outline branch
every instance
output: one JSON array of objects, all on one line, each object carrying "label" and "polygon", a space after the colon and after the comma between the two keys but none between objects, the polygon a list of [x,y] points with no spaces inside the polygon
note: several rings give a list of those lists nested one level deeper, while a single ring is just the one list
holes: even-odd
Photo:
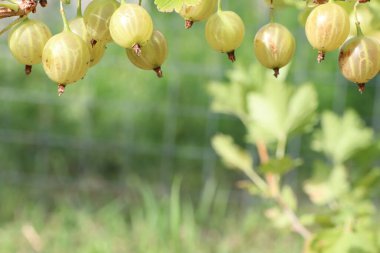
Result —
[{"label": "branch", "polygon": [[[37,5],[39,1],[37,0],[23,0],[18,4],[18,8],[17,9],[17,4],[11,4],[16,6],[16,8],[12,8],[3,7],[7,5],[5,4],[1,5],[1,2],[0,5],[0,19],[15,16],[23,16],[27,15],[31,12],[35,13]],[[41,6],[46,6],[47,2],[46,0],[42,1],[40,1]]]},{"label": "branch", "polygon": [[[267,183],[268,183],[270,194],[271,197],[277,196],[279,191],[278,187],[277,178],[273,173],[266,173],[265,175]],[[265,143],[261,141],[257,141],[256,144],[258,152],[260,159],[260,163],[263,164],[267,163],[269,160],[270,159],[268,153]]]},{"label": "branch", "polygon": [[291,223],[291,225],[294,231],[295,232],[302,236],[305,240],[307,240],[311,238],[312,234],[301,222],[298,217],[294,212],[284,201],[280,195],[279,195],[274,198],[274,199],[283,210],[286,215],[290,221]]},{"label": "branch", "polygon": [[[270,197],[274,199],[277,203],[283,210],[285,214],[288,218],[294,231],[303,237],[306,241],[311,238],[312,234],[301,222],[298,217],[295,213],[287,204],[279,193],[277,181],[276,176],[272,173],[267,173],[266,176],[268,184],[270,188],[271,193]],[[256,144],[261,163],[264,164],[269,161],[269,156],[265,142],[258,141]]]}]

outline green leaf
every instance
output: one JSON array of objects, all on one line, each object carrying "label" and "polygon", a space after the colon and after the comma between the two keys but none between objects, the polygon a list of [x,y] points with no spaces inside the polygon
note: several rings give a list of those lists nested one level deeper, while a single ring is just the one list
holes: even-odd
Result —
[{"label": "green leaf", "polygon": [[[266,80],[268,76],[266,72],[267,70],[263,68],[260,64],[251,64],[247,69],[244,65],[240,64],[234,64],[233,69],[227,72],[227,76],[230,81],[230,83],[236,83],[252,91],[257,91],[262,90],[263,87],[262,82]],[[270,76],[271,79],[274,76]],[[282,73],[281,76],[284,74],[286,73]]]},{"label": "green leaf", "polygon": [[380,181],[380,169],[378,168],[374,168],[365,175],[362,177],[360,179],[355,185],[355,189],[354,189],[357,196],[362,198],[367,196],[375,187],[377,187]]},{"label": "green leaf", "polygon": [[281,175],[286,173],[298,166],[301,165],[301,160],[297,159],[296,160],[291,158],[292,157],[285,156],[285,157],[278,159],[272,159],[266,163],[261,165],[260,165],[259,169],[264,173],[270,173],[279,174]]},{"label": "green leaf", "polygon": [[377,253],[378,251],[375,242],[375,233],[371,231],[354,231],[335,228],[331,229],[327,229],[323,230],[316,235],[310,245],[312,251],[308,252],[323,253]]},{"label": "green leaf", "polygon": [[306,84],[297,89],[291,98],[288,108],[287,117],[285,122],[285,126],[287,133],[301,132],[304,130],[310,130],[311,126],[315,124],[315,112],[317,108],[318,104],[317,94],[314,88],[311,84]]},{"label": "green leaf", "polygon": [[175,11],[179,12],[183,6],[193,6],[199,3],[201,1],[199,0],[155,0],[154,2],[156,5],[158,10],[162,12],[171,12]]},{"label": "green leaf", "polygon": [[304,187],[305,192],[308,194],[312,202],[318,205],[324,205],[329,203],[339,198],[349,190],[349,186],[346,169],[342,166],[338,166],[333,169],[327,178],[320,178],[321,170],[327,171],[329,169],[319,163],[315,168],[316,173],[313,179],[305,182]]},{"label": "green leaf", "polygon": [[208,88],[209,94],[213,97],[213,101],[211,107],[213,111],[221,113],[232,114],[239,117],[246,114],[245,103],[245,99],[246,93],[241,85],[237,83],[225,84],[214,82],[209,84]]},{"label": "green leaf", "polygon": [[253,161],[251,155],[240,147],[236,145],[231,137],[227,135],[217,134],[219,135],[214,136],[212,140],[212,145],[215,150],[222,158],[224,163],[231,168],[238,169],[245,171],[251,170],[253,165]]},{"label": "green leaf", "polygon": [[264,80],[265,76],[265,72],[263,71],[262,67],[257,64],[252,65],[247,69],[240,64],[236,64],[233,69],[227,72],[227,76],[229,80],[229,83],[211,82],[208,86],[208,92],[213,98],[211,107],[213,111],[221,113],[232,114],[238,117],[247,117],[247,94],[252,91],[262,90],[262,83],[256,80]]},{"label": "green leaf", "polygon": [[316,151],[322,152],[332,160],[336,164],[340,164],[346,161],[362,149],[366,148],[371,144],[373,137],[373,131],[369,128],[365,127],[364,124],[359,117],[353,110],[348,110],[341,118],[331,112],[327,112],[323,113],[321,121],[322,129],[315,134],[312,146]]},{"label": "green leaf", "polygon": [[317,106],[317,96],[313,86],[309,84],[303,85],[295,89],[291,86],[277,80],[267,80],[261,92],[251,92],[248,96],[248,111],[252,123],[249,127],[250,139],[254,141],[260,139],[269,142],[277,140],[281,141],[287,138],[288,135],[309,130],[315,121],[315,113]]}]

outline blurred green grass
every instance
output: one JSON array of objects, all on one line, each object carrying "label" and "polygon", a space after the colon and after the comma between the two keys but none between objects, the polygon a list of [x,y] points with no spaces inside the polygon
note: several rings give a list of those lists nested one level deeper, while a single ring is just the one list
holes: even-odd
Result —
[{"label": "blurred green grass", "polygon": [[209,180],[201,191],[198,200],[193,200],[181,190],[181,180],[175,179],[169,192],[165,193],[161,187],[155,188],[135,178],[126,181],[117,185],[108,183],[99,178],[78,180],[71,188],[58,184],[54,187],[42,187],[21,186],[20,188],[1,186],[0,199],[7,205],[0,208],[0,253],[15,252],[82,252],[86,253],[105,252],[157,253],[172,252],[216,252],[225,253],[229,252],[244,253],[254,252],[271,253],[280,253],[286,248],[288,252],[299,252],[301,247],[301,239],[288,232],[277,231],[261,218],[263,207],[259,202],[239,211],[232,206],[234,194]]}]

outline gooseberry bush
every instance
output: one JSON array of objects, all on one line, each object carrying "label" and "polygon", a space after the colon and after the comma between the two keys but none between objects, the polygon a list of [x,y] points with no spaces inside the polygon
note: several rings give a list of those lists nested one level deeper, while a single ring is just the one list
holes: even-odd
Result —
[{"label": "gooseberry bush", "polygon": [[[212,145],[227,167],[238,171],[246,176],[236,184],[249,193],[266,201],[268,207],[263,214],[276,229],[296,232],[304,241],[302,253],[380,253],[380,239],[379,212],[375,209],[380,180],[380,169],[374,165],[380,154],[380,142],[374,140],[374,131],[363,123],[358,114],[351,110],[346,111],[343,115],[338,115],[328,110],[319,115],[317,111],[318,103],[317,94],[313,85],[307,82],[296,87],[285,82],[286,70],[276,79],[257,64],[246,69],[238,65],[228,73],[228,83],[213,82],[209,86],[209,92],[212,98],[212,108],[215,112],[232,115],[242,122],[246,130],[245,141],[235,141],[233,137],[224,133],[216,134],[212,140]],[[311,139],[310,148],[317,153],[318,160],[301,159],[288,151],[287,146],[294,136],[302,136],[302,139]],[[303,195],[294,182],[290,184],[288,174],[302,168],[312,172],[310,178],[302,181]],[[268,252],[272,249],[269,243]],[[316,121],[321,118],[319,125]],[[304,200],[306,195],[309,201]]]},{"label": "gooseberry bush", "polygon": [[[314,128],[317,116],[317,95],[311,83],[295,88],[285,82],[288,70],[279,70],[291,62],[298,43],[310,43],[310,50],[316,49],[316,66],[324,61],[335,61],[344,77],[357,84],[360,92],[364,92],[365,84],[380,72],[380,2],[361,0],[308,0],[304,1],[286,0],[254,0],[265,2],[270,15],[266,24],[256,31],[246,31],[244,21],[236,11],[222,8],[222,0],[154,0],[156,7],[164,15],[168,12],[177,12],[184,20],[184,30],[200,24],[205,26],[205,38],[210,49],[227,55],[229,60],[236,63],[229,75],[229,83],[212,83],[209,87],[213,101],[212,108],[217,112],[230,114],[240,119],[247,130],[247,144],[256,147],[260,162],[254,161],[252,152],[237,145],[229,135],[219,134],[213,140],[214,148],[228,166],[244,173],[249,180],[239,182],[239,186],[251,193],[269,201],[272,205],[265,214],[277,227],[292,230],[304,239],[304,253],[380,253],[380,231],[375,220],[376,210],[371,194],[380,178],[379,170],[360,161],[362,155],[376,153],[380,148],[373,140],[374,132],[364,125],[353,111],[348,111],[342,117],[330,112],[322,112],[320,128]],[[52,35],[47,25],[31,18],[29,14],[38,11],[49,3],[45,0],[0,0],[0,18],[18,17],[0,31],[0,35],[9,30],[8,37],[9,50],[16,60],[25,67],[25,74],[31,74],[33,65],[41,63],[46,74],[58,87],[58,94],[62,95],[67,85],[80,81],[102,58],[106,51],[107,44],[114,43],[124,49],[126,57],[137,67],[155,72],[158,77],[164,77],[162,66],[171,50],[165,35],[154,26],[154,20],[143,6],[141,1],[91,0],[82,13],[81,0],[77,0],[77,17],[67,21],[64,4],[75,4],[68,0],[60,0],[60,12],[63,24],[62,32]],[[294,190],[282,180],[288,172],[299,167],[302,161],[287,154],[287,142],[296,134],[305,134],[314,129],[312,148],[324,158],[314,164],[304,163],[314,168],[315,172],[312,178],[303,184],[304,191],[316,208],[302,214]],[[304,27],[307,41],[297,41],[287,27],[277,22],[274,14],[284,6],[297,8],[299,12],[298,20]],[[248,70],[240,67],[235,53],[246,39],[252,40],[252,56],[262,65],[253,65]],[[328,52],[339,50],[339,59],[330,59]],[[360,172],[354,170],[360,166]]]}]

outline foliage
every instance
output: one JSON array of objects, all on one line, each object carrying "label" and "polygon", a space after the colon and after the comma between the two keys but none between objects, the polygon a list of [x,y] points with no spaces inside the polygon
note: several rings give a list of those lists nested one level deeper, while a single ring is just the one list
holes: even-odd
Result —
[{"label": "foliage", "polygon": [[[256,145],[261,165],[253,160],[254,154],[234,143],[232,137],[222,134],[216,135],[213,140],[214,148],[228,166],[243,172],[252,182],[240,185],[250,193],[266,199],[272,199],[273,206],[264,213],[276,227],[290,229],[302,236],[305,241],[304,253],[344,253],[359,252],[374,253],[380,250],[377,240],[379,231],[375,221],[376,211],[375,205],[371,198],[371,193],[374,189],[374,183],[379,179],[379,169],[375,167],[361,168],[355,165],[356,155],[377,145],[373,138],[373,131],[366,127],[354,111],[348,109],[341,117],[329,111],[322,112],[320,125],[313,130],[312,143],[314,150],[324,155],[325,159],[315,161],[313,166],[314,172],[311,179],[304,181],[304,190],[315,207],[300,214],[297,197],[290,186],[283,179],[286,173],[300,165],[299,159],[286,154],[286,142],[292,134],[297,133],[305,135],[315,126],[317,115],[317,97],[312,84],[305,84],[297,87],[291,86],[283,81],[277,81],[258,71],[257,66],[254,65],[244,72],[240,66],[229,73],[230,83],[210,83],[210,93],[213,98],[212,108],[218,112],[231,114],[239,118],[244,124],[247,130],[247,144]],[[358,169],[363,173],[354,173]]]}]

